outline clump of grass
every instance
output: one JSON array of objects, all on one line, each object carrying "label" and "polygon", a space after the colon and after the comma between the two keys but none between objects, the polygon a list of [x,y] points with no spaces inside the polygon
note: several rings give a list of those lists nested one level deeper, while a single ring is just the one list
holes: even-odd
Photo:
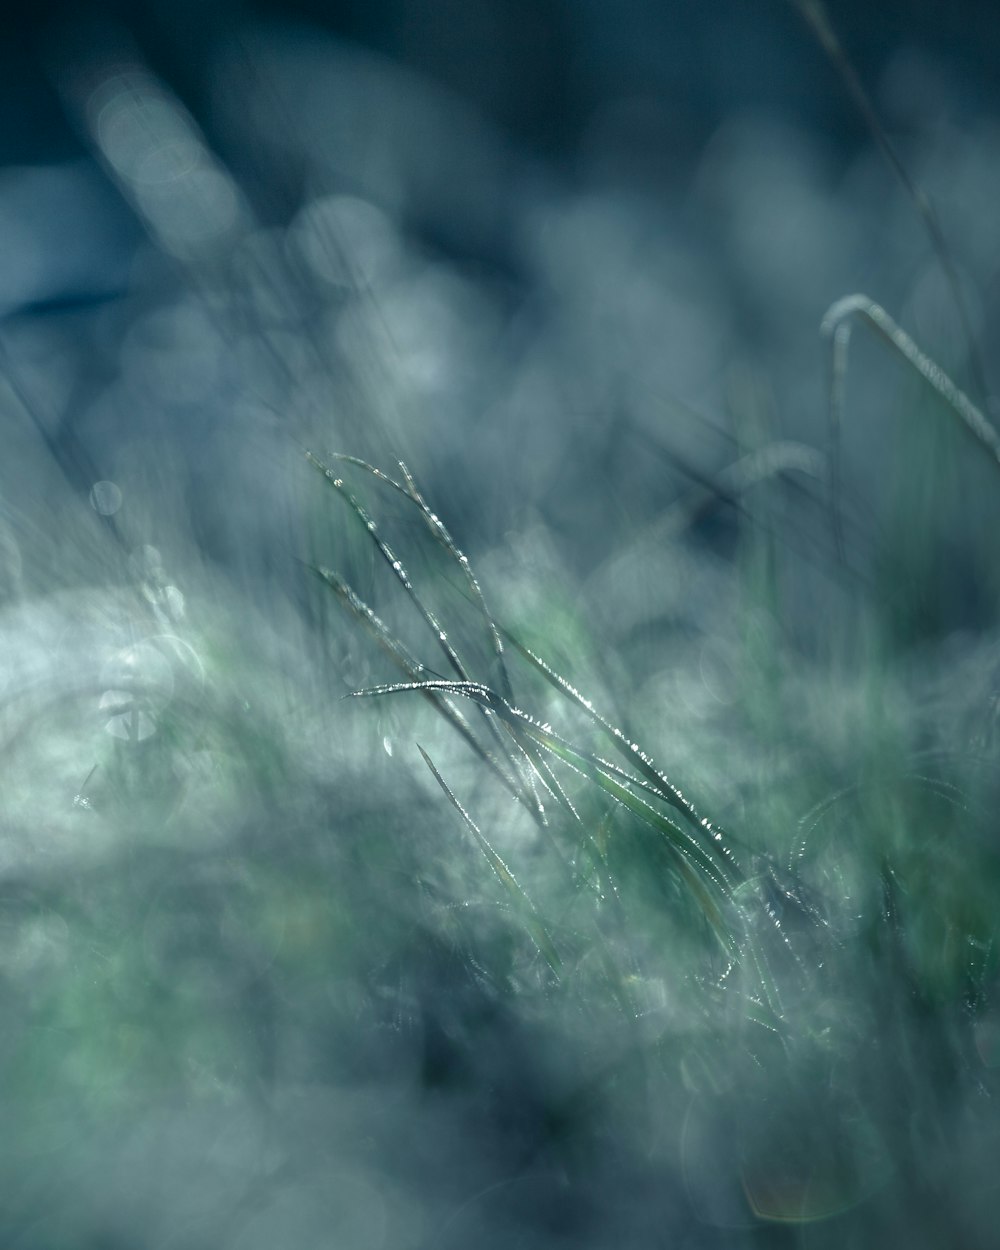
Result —
[{"label": "clump of grass", "polygon": [[[985,819],[941,754],[910,761],[905,745],[871,758],[867,775],[819,801],[793,831],[754,827],[732,832],[688,797],[643,748],[494,617],[467,559],[401,464],[401,481],[353,456],[308,457],[342,499],[392,574],[443,659],[443,673],[417,658],[337,572],[318,564],[313,570],[377,642],[404,679],[357,689],[355,697],[385,699],[418,693],[535,825],[544,854],[525,853],[523,867],[501,853],[425,747],[419,753],[501,889],[498,902],[548,972],[540,981],[517,980],[518,993],[592,1004],[605,994],[626,1034],[649,1013],[649,988],[660,985],[675,1011],[638,1045],[662,1085],[688,1090],[692,1156],[677,1166],[694,1168],[700,1141],[718,1141],[727,1120],[736,1126],[714,1180],[694,1183],[710,1223],[730,1204],[726,1187],[739,1178],[745,1212],[759,1220],[806,1224],[856,1210],[880,1220],[900,1217],[900,1204],[922,1204],[938,1236],[942,1217],[930,1214],[942,1164],[935,1150],[912,1139],[915,1120],[934,1122],[940,1142],[956,1140],[959,1116],[972,1115],[971,1142],[990,1131],[973,1094],[985,1071],[976,1049],[996,967],[992,898],[1000,877],[998,856],[975,838]],[[488,641],[485,671],[464,654],[343,476],[351,469],[405,500],[444,552]],[[842,418],[850,317],[860,316],[886,340],[952,410],[996,464],[1000,439],[980,411],[876,304],[858,295],[836,303],[822,323],[834,351],[831,397],[831,464]],[[566,733],[523,709],[546,688],[556,693],[578,732]],[[836,517],[837,472],[830,469]]]},{"label": "clump of grass", "polygon": [[[433,612],[425,606],[400,560],[379,535],[374,521],[329,467],[310,456],[330,484],[345,498],[439,645],[455,677],[443,678],[409,657],[404,648],[338,575],[321,567],[315,570],[368,628],[410,680],[355,692],[366,697],[416,691],[429,698],[476,752],[544,828],[550,827],[541,794],[576,826],[582,819],[553,767],[555,761],[596,786],[602,796],[662,836],[677,867],[724,947],[730,944],[720,906],[731,902],[733,889],[742,879],[723,832],[699,810],[653,763],[640,747],[602,716],[574,687],[532,652],[507,635],[525,661],[575,707],[582,710],[628,767],[624,767],[576,745],[514,705],[500,628],[493,619],[466,559],[435,515],[426,506],[404,466],[405,487],[360,460],[350,462],[402,493],[418,508],[467,581],[490,636],[504,694],[474,679]],[[464,698],[480,711],[490,742],[476,739],[448,696]],[[662,813],[662,805],[674,810],[681,824]],[[490,752],[491,745],[500,749],[503,765]]]},{"label": "clump of grass", "polygon": [[[3,1232],[21,1250],[104,1241],[239,1247],[323,1242],[399,1248],[533,1245],[980,1245],[993,1231],[998,1043],[994,647],[966,636],[938,645],[928,610],[941,464],[928,464],[921,534],[905,505],[889,517],[906,537],[882,538],[858,511],[841,523],[848,334],[859,320],[913,367],[926,402],[948,407],[997,464],[974,344],[967,396],[879,306],[858,295],[833,305],[824,324],[833,360],[828,454],[770,427],[765,380],[754,365],[730,374],[732,432],[713,430],[707,459],[683,430],[665,447],[642,410],[665,383],[709,398],[730,357],[723,322],[695,288],[723,285],[726,248],[677,265],[659,208],[583,183],[577,227],[549,253],[577,209],[537,187],[509,224],[534,241],[510,291],[530,332],[487,351],[505,300],[411,237],[365,177],[404,153],[337,165],[301,148],[305,209],[291,225],[257,228],[189,117],[143,75],[111,80],[119,122],[94,137],[105,156],[136,154],[151,118],[198,156],[153,198],[137,195],[134,161],[116,166],[125,195],[182,271],[179,307],[124,348],[126,372],[153,384],[123,396],[201,437],[204,411],[232,411],[234,372],[251,400],[226,447],[206,448],[196,518],[188,517],[189,443],[171,473],[145,443],[123,505],[68,427],[46,445],[103,519],[79,561],[59,524],[48,570],[71,567],[67,582],[137,580],[138,602],[123,613],[175,671],[170,702],[154,676],[103,680],[56,641],[82,599],[63,604],[50,640],[39,604],[4,629],[29,641],[23,692],[4,691],[3,995],[10,1027],[0,1042],[8,1119]],[[538,575],[525,543],[508,542],[506,579],[471,564],[404,464],[384,472],[385,442],[416,458],[446,447],[445,411],[464,422],[472,403],[497,460],[495,493],[553,513],[528,522],[556,554]],[[310,586],[287,557],[277,446],[295,456],[286,421],[334,410],[346,421],[337,438],[368,455],[308,458],[347,511],[316,543]],[[605,539],[577,558],[605,559],[592,607],[621,628],[605,653],[558,577],[557,513],[605,469],[614,489]],[[938,220],[897,156],[817,2],[801,2],[930,235],[972,339]],[[206,570],[173,588],[139,551],[158,510],[134,486],[170,477],[181,567]],[[161,230],[172,202],[184,226],[206,173],[236,212],[213,241]],[[5,597],[52,580],[4,528]],[[536,429],[538,408],[575,416],[582,395],[592,444],[565,452],[562,431]],[[330,662],[328,625],[341,606],[375,644],[337,632],[349,662]],[[926,452],[906,430],[896,458],[903,500]],[[781,195],[728,206],[768,230]],[[662,320],[682,331],[693,298],[696,329],[662,356]],[[796,594],[812,633],[804,643],[784,613]],[[348,91],[340,118],[386,112]],[[682,356],[703,332],[713,342],[689,375]],[[664,510],[663,467],[688,491]],[[632,574],[641,585],[630,608],[615,599]],[[757,299],[779,305],[765,264]],[[820,492],[833,499],[835,562]],[[883,481],[869,511],[893,510]],[[449,449],[435,466],[458,485]],[[458,333],[482,314],[485,333]]]}]

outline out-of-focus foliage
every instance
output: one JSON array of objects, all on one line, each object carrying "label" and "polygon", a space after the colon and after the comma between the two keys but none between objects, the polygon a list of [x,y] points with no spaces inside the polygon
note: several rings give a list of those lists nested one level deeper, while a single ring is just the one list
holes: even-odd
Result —
[{"label": "out-of-focus foliage", "polygon": [[834,449],[820,323],[833,301],[866,290],[993,420],[995,381],[1000,128],[962,109],[962,82],[902,51],[874,91],[913,178],[937,204],[976,342],[970,342],[918,211],[872,145],[848,154],[788,114],[736,110],[670,168],[671,117],[654,95],[603,102],[570,160],[545,160],[429,79],[302,27],[242,25],[218,41],[199,117],[139,57],[97,37],[60,50],[53,78],[88,157],[0,172],[0,411],[6,452],[0,470],[0,1085],[6,1120],[0,1159],[0,1241],[12,1247],[468,1247],[990,1244],[996,1214],[997,976],[997,475],[925,378],[857,332]]}]

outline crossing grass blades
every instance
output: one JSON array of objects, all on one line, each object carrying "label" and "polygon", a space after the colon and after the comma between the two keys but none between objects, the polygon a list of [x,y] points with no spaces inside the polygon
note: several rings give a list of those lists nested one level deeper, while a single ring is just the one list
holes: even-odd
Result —
[{"label": "crossing grass blades", "polygon": [[[832,1217],[852,1212],[910,1221],[918,1208],[932,1239],[949,1228],[942,1151],[969,1106],[975,1121],[983,1061],[983,1015],[995,969],[992,891],[998,879],[995,851],[966,849],[948,871],[958,882],[937,890],[927,885],[929,830],[960,836],[969,809],[959,783],[912,769],[846,787],[802,816],[791,854],[779,858],[761,831],[724,829],[586,696],[495,618],[468,560],[401,462],[397,477],[351,455],[306,454],[344,504],[401,589],[441,656],[436,667],[418,658],[339,573],[318,563],[312,571],[374,639],[400,679],[356,690],[357,699],[418,697],[427,702],[535,826],[540,851],[525,852],[525,865],[505,859],[422,745],[419,754],[496,881],[497,904],[527,945],[519,976],[507,965],[496,974],[517,994],[551,1003],[604,1003],[628,1043],[608,1078],[620,1095],[622,1066],[643,1072],[637,1087],[685,1110],[677,1160],[695,1209],[708,1224],[748,1220],[842,1228]],[[872,301],[858,295],[836,303],[822,323],[831,346],[830,489],[833,529],[841,552],[839,456],[850,320],[857,317],[910,366],[995,463],[1000,440],[977,406]],[[486,671],[465,654],[350,483],[357,478],[400,499],[444,555],[489,644]],[[839,922],[845,899],[825,895],[806,870],[816,843],[838,839],[848,874],[863,870],[873,905],[851,932]],[[557,693],[578,731],[573,737],[525,710],[523,687]],[[932,930],[958,952],[945,970],[923,957],[920,936]],[[934,1149],[913,1127],[933,1122]]]}]

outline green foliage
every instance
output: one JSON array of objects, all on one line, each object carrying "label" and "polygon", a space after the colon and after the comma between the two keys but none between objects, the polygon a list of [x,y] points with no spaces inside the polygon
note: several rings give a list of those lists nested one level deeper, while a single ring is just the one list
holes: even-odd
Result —
[{"label": "green foliage", "polygon": [[[448,556],[490,644],[477,668],[428,602],[436,583],[417,589],[370,514],[331,468],[309,455],[367,533],[443,656],[445,676],[417,659],[336,572],[316,569],[405,678],[354,692],[383,699],[419,693],[471,749],[483,780],[505,789],[535,826],[535,838],[511,845],[509,863],[479,826],[426,750],[419,751],[501,888],[491,893],[486,873],[471,888],[507,913],[511,928],[548,966],[541,982],[515,972],[507,944],[474,942],[469,954],[527,1002],[535,995],[601,1016],[610,1009],[626,1033],[649,1016],[651,992],[673,1004],[673,1012],[641,1046],[661,1082],[690,1087],[696,1136],[725,1108],[735,1117],[735,1150],[726,1164],[740,1178],[747,1208],[757,1220],[806,1224],[856,1210],[863,1221],[929,1181],[928,1157],[909,1142],[911,1117],[899,1115],[899,1097],[919,1116],[939,1115],[939,1098],[962,1100],[977,1081],[979,1022],[995,981],[1000,858],[988,835],[990,815],[969,784],[967,755],[919,745],[898,696],[905,689],[909,647],[933,627],[933,609],[908,589],[933,583],[935,555],[926,542],[894,538],[893,570],[859,610],[859,621],[872,638],[851,747],[860,769],[849,783],[821,741],[796,743],[797,772],[781,767],[795,726],[817,733],[790,672],[803,667],[781,632],[781,538],[748,528],[744,545],[744,603],[749,620],[770,624],[749,630],[732,717],[734,754],[746,753],[741,722],[763,747],[761,781],[749,824],[730,832],[705,815],[633,740],[492,615],[467,560],[427,505],[404,466],[402,483],[349,456],[337,459],[410,502]],[[830,403],[835,441],[843,415],[848,315],[863,314],[995,459],[997,436],[980,411],[877,307],[859,297],[835,306],[825,324],[838,352]],[[830,495],[840,555],[844,555],[837,474]],[[660,711],[683,732],[685,709],[667,704]],[[909,487],[914,456],[903,450],[900,475]],[[572,737],[548,723],[558,715],[576,725]],[[695,1027],[696,1044],[685,1044],[683,1019]],[[904,610],[917,633],[900,627]],[[629,1068],[615,1064],[617,1086]]]}]

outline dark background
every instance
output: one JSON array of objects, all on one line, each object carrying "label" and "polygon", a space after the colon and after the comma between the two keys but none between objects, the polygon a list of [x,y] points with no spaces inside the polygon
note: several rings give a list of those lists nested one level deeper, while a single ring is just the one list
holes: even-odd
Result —
[{"label": "dark background", "polygon": [[[572,150],[585,121],[602,101],[627,95],[652,96],[668,104],[675,129],[668,139],[676,153],[697,149],[720,120],[735,109],[757,105],[788,114],[842,144],[861,142],[864,132],[838,80],[798,13],[785,0],[669,0],[299,0],[280,4],[231,0],[109,0],[85,5],[51,3],[6,5],[0,62],[0,162],[21,164],[70,156],[78,149],[50,83],[54,50],[69,43],[75,53],[110,24],[128,33],[151,68],[171,85],[211,134],[211,119],[205,115],[209,58],[215,41],[256,20],[306,23],[374,50],[455,90],[527,147],[554,159]],[[862,79],[872,84],[901,45],[932,56],[957,80],[960,108],[974,115],[996,95],[993,56],[1000,19],[999,6],[978,0],[942,5],[923,0],[880,0],[880,4],[831,2],[828,13]]]}]

